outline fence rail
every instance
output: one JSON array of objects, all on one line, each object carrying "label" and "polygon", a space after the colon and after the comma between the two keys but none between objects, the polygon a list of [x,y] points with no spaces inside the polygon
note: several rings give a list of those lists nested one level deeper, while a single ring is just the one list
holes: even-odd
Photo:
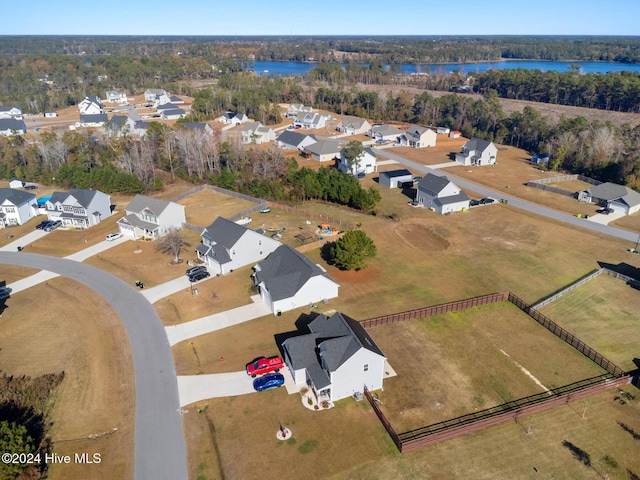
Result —
[{"label": "fence rail", "polygon": [[327,215],[317,214],[279,202],[271,202],[272,206],[281,210],[303,217],[322,223],[327,223],[348,230],[355,230],[358,228],[355,224],[333,217]]},{"label": "fence rail", "polygon": [[597,180],[577,174],[565,175],[553,177],[534,180],[527,182],[526,186],[532,187],[571,197],[577,197],[576,192],[572,192],[557,187],[549,186],[550,183],[559,183],[567,181],[578,180],[594,185],[598,185],[603,183]]},{"label": "fence rail", "polygon": [[365,328],[380,326],[420,318],[461,310],[503,301],[508,300],[509,292],[505,293],[495,293],[453,302],[408,311],[395,314],[386,315],[363,320],[359,323]]},{"label": "fence rail", "polygon": [[398,436],[390,423],[379,407],[370,393],[368,389],[365,384],[364,389],[364,394],[375,413],[392,440],[398,449],[398,450],[402,452],[402,444]]},{"label": "fence rail", "polygon": [[600,354],[595,350],[587,345],[579,339],[558,325],[543,314],[536,310],[512,293],[509,293],[509,301],[519,308],[556,336],[570,345],[589,358],[615,377],[621,376],[625,374],[623,370]]},{"label": "fence rail", "polygon": [[532,306],[533,309],[538,309],[543,307],[551,303],[561,297],[567,294],[602,274],[605,269],[599,269],[556,293]]}]

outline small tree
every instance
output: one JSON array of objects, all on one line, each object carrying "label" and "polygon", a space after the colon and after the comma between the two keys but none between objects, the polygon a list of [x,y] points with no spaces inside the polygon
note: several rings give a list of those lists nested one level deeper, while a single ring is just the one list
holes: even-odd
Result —
[{"label": "small tree", "polygon": [[172,254],[175,256],[174,262],[179,263],[179,256],[182,250],[190,244],[186,237],[177,230],[173,229],[164,236],[155,241],[155,248],[158,252]]},{"label": "small tree", "polygon": [[347,145],[342,151],[343,155],[347,162],[350,171],[353,171],[353,167],[357,162],[359,158],[364,152],[364,148],[362,143],[358,141],[350,141]]},{"label": "small tree", "polygon": [[372,240],[368,237],[364,231],[358,230],[346,232],[343,237],[337,240],[330,253],[331,259],[338,267],[348,270],[360,270],[367,267],[366,260],[376,256],[377,250]]}]

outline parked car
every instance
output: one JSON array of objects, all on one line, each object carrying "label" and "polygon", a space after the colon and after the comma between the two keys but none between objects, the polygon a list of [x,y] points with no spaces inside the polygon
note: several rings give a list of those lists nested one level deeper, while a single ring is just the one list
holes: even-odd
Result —
[{"label": "parked car", "polygon": [[491,204],[495,202],[495,200],[491,198],[487,197],[480,200],[480,203],[484,205],[489,204]]},{"label": "parked car", "polygon": [[265,207],[265,208],[260,209],[259,213],[264,214],[271,212],[271,209],[269,207]]},{"label": "parked car", "polygon": [[36,224],[36,229],[38,229],[42,230],[53,222],[50,220],[44,220],[37,225]]},{"label": "parked car", "polygon": [[193,283],[207,278],[211,276],[210,275],[208,271],[204,270],[201,270],[196,272],[191,275],[189,275],[189,281]]},{"label": "parked car", "polygon": [[106,235],[106,240],[109,241],[113,241],[117,239],[122,237],[122,234],[118,232],[113,232],[115,233],[110,233]]},{"label": "parked car", "polygon": [[424,177],[420,176],[414,176],[412,180],[414,181],[412,182],[419,182]]},{"label": "parked car", "polygon": [[27,185],[23,188],[26,190],[33,190],[37,189],[37,186],[35,185]]},{"label": "parked car", "polygon": [[50,232],[54,230],[62,225],[62,222],[60,221],[55,221],[51,222],[42,229],[46,232]]},{"label": "parked car", "polygon": [[200,266],[194,266],[187,269],[185,273],[186,273],[187,276],[191,276],[201,271],[207,271],[206,266],[202,265],[198,265]]},{"label": "parked car", "polygon": [[271,373],[255,379],[253,382],[253,386],[256,391],[262,391],[266,390],[281,387],[284,383],[284,375],[277,373]]},{"label": "parked car", "polygon": [[260,357],[251,362],[246,366],[246,370],[247,374],[253,377],[267,373],[272,372],[278,373],[281,368],[283,368],[284,364],[283,359],[277,355],[272,357]]},{"label": "parked car", "polygon": [[469,207],[477,206],[481,205],[481,201],[476,199],[471,199],[469,205],[471,206]]}]

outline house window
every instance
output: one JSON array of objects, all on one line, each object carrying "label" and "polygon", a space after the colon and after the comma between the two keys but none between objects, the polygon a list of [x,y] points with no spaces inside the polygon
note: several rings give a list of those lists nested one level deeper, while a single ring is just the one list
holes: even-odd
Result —
[{"label": "house window", "polygon": [[364,364],[364,372],[367,372],[369,368],[369,365],[368,364]]}]

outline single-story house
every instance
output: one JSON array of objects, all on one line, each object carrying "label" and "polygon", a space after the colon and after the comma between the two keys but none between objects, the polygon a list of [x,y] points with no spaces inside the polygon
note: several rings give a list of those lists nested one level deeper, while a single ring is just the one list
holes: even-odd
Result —
[{"label": "single-story house", "polygon": [[160,110],[161,118],[165,120],[175,120],[186,117],[186,113],[182,108],[174,107],[176,108],[166,109]]},{"label": "single-story house", "polygon": [[148,89],[144,92],[144,96],[146,103],[150,104],[154,104],[156,106],[168,103],[170,103],[170,95],[163,89]]},{"label": "single-story house", "polygon": [[458,211],[462,211],[469,208],[469,197],[458,187],[445,176],[439,176],[429,173],[421,179],[418,183],[416,198],[416,203],[423,206],[434,209],[441,214],[446,214]]},{"label": "single-story house", "polygon": [[450,129],[446,127],[437,127],[436,132],[437,134],[441,134],[446,135],[450,134]]},{"label": "single-story house", "polygon": [[461,133],[459,130],[452,130],[449,134],[449,138],[455,138],[453,139],[460,138],[462,134]]},{"label": "single-story house", "polygon": [[531,161],[533,164],[542,165],[543,165],[547,166],[550,159],[550,155],[547,153],[541,153],[539,154],[535,154],[531,157]]},{"label": "single-story house", "polygon": [[202,132],[212,136],[214,132],[212,128],[208,123],[202,122],[183,122],[179,124],[185,128],[192,131],[197,132]]},{"label": "single-story house", "polygon": [[351,135],[364,134],[368,132],[371,128],[370,123],[365,119],[360,118],[356,117],[345,117],[336,127],[337,131]]},{"label": "single-story house", "polygon": [[122,234],[136,239],[141,238],[149,238],[153,240],[165,235],[173,230],[180,230],[186,221],[185,214],[185,207],[174,202],[162,200],[137,194],[125,208],[125,216],[118,220],[119,229]]},{"label": "single-story house", "polygon": [[338,141],[326,141],[322,140],[304,147],[303,153],[308,157],[310,157],[320,162],[331,161],[339,157],[342,147]]},{"label": "single-story house", "polygon": [[61,221],[64,227],[87,228],[97,224],[111,215],[111,204],[109,195],[97,190],[77,189],[72,189],[68,192],[54,192],[45,204],[45,208],[48,219],[54,221]]},{"label": "single-story house", "polygon": [[371,391],[382,389],[386,357],[362,325],[355,320],[338,312],[330,316],[320,314],[307,324],[308,333],[289,337],[282,343],[283,359],[297,385],[310,387],[318,403],[326,400],[334,402],[363,392],[365,386]]},{"label": "single-story house", "polygon": [[413,183],[413,176],[411,172],[405,169],[394,170],[385,172],[381,172],[379,176],[379,184],[387,187],[388,188],[400,188],[404,185],[409,183]]},{"label": "single-story house", "polygon": [[305,106],[300,103],[295,103],[290,105],[286,113],[285,112],[285,117],[296,117],[300,114],[304,114],[313,112],[313,107],[309,106]]},{"label": "single-story house", "polygon": [[80,121],[76,123],[76,127],[96,127],[96,128],[104,126],[108,119],[107,114],[103,113],[98,114],[80,114]]},{"label": "single-story house", "polygon": [[21,120],[17,120],[13,118],[4,118],[0,120],[0,135],[9,136],[26,134],[27,128],[25,122]]},{"label": "single-story house", "polygon": [[24,187],[25,183],[25,182],[19,179],[14,177],[9,180],[9,187],[13,189],[18,189]]},{"label": "single-story house", "polygon": [[241,134],[243,143],[263,144],[275,140],[275,131],[269,127],[265,127],[261,122],[246,122],[242,127]]},{"label": "single-story house", "polygon": [[497,147],[490,141],[477,138],[472,138],[463,145],[461,152],[456,154],[456,162],[466,166],[477,166],[492,165],[496,164],[497,158]]},{"label": "single-story house", "polygon": [[177,105],[186,103],[183,101],[185,100],[180,97],[171,95],[169,98],[170,103]]},{"label": "single-story house", "polygon": [[224,275],[238,268],[255,263],[264,259],[281,245],[280,242],[222,217],[218,217],[214,222],[202,231],[202,243],[196,249],[199,258],[207,263],[210,272],[215,275]]},{"label": "single-story house", "polygon": [[437,136],[436,132],[428,128],[417,125],[413,125],[399,137],[399,141],[400,145],[415,148],[435,147],[436,145]]},{"label": "single-story house", "polygon": [[298,133],[298,132],[290,130],[285,130],[275,139],[275,145],[286,150],[302,150],[309,145],[318,141],[314,135]]},{"label": "single-story house", "polygon": [[640,193],[628,187],[610,182],[606,182],[582,191],[578,193],[578,201],[593,203],[614,211],[629,215],[634,213],[640,211]]},{"label": "single-story house", "polygon": [[344,149],[340,151],[340,157],[338,163],[339,170],[354,175],[365,175],[377,171],[377,158],[374,149],[369,147],[365,147],[361,155],[351,164],[349,162],[344,156]]},{"label": "single-story house", "polygon": [[226,124],[232,124],[237,126],[241,124],[245,123],[250,120],[244,113],[240,113],[234,112],[229,111],[224,113],[219,117],[214,120]]},{"label": "single-story house", "polygon": [[108,103],[124,104],[128,102],[128,98],[126,93],[119,92],[115,91],[107,91],[105,97],[105,101]]},{"label": "single-story house", "polygon": [[326,124],[327,116],[316,112],[317,113],[311,113],[301,114],[296,117],[292,125],[302,128],[307,129],[318,129],[325,128]]},{"label": "single-story house", "polygon": [[375,125],[370,128],[368,132],[368,136],[372,138],[378,142],[389,141],[397,141],[398,139],[404,132],[395,126],[386,124],[380,125]]},{"label": "single-story house", "polygon": [[35,194],[12,188],[0,188],[0,227],[5,227],[15,225],[21,225],[38,215],[38,208]]},{"label": "single-story house", "polygon": [[15,106],[0,106],[0,119],[9,119],[11,118],[17,120],[23,120],[23,115],[22,111],[20,107],[13,105]]},{"label": "single-story house", "polygon": [[339,285],[329,277],[325,270],[288,245],[281,245],[261,262],[254,267],[254,283],[258,288],[262,299],[270,308],[274,314],[276,314],[322,301],[337,297]]},{"label": "single-story house", "polygon": [[79,111],[82,117],[84,115],[95,115],[104,113],[104,107],[101,101],[96,95],[91,95],[86,97],[80,102],[78,104]]}]

